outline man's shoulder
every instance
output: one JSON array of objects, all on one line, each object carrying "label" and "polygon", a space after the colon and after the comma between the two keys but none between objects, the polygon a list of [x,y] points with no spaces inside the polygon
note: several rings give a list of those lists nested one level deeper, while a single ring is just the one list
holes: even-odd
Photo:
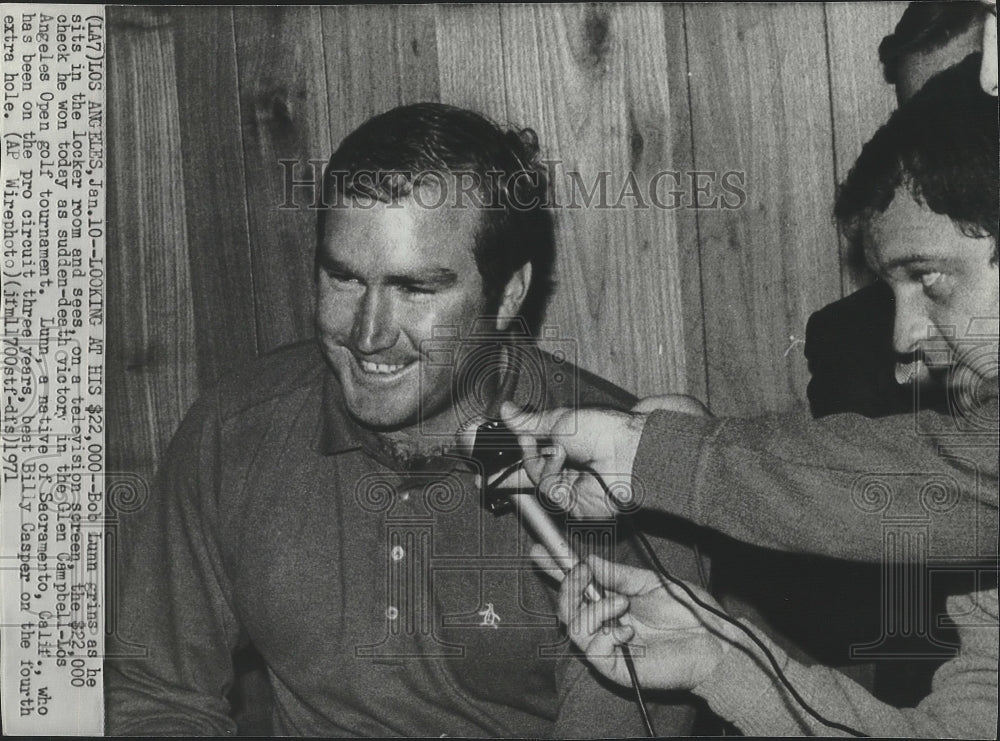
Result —
[{"label": "man's shoulder", "polygon": [[547,380],[545,406],[591,407],[600,406],[618,409],[629,409],[638,401],[636,396],[608,380],[601,377],[572,363],[561,354],[540,350]]},{"label": "man's shoulder", "polygon": [[327,367],[315,340],[311,339],[280,347],[260,356],[220,378],[215,388],[221,417],[226,419],[258,406],[320,387]]}]

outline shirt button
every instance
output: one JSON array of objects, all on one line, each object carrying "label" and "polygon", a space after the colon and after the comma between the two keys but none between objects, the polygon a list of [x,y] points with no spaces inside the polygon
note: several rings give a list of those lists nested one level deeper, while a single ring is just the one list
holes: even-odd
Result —
[{"label": "shirt button", "polygon": [[386,611],[386,615],[389,620],[393,621],[397,619],[399,614],[397,607],[393,606],[389,606]]},{"label": "shirt button", "polygon": [[391,550],[390,554],[393,561],[398,561],[402,560],[405,556],[405,550],[401,546],[395,545]]}]

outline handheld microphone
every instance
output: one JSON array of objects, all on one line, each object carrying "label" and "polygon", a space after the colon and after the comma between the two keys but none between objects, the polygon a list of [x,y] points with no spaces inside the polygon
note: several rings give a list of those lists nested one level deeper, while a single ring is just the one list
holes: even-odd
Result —
[{"label": "handheld microphone", "polygon": [[[547,550],[563,571],[568,573],[580,560],[532,493],[512,492],[507,495],[501,494],[498,485],[521,467],[523,460],[516,436],[501,421],[491,421],[477,427],[471,438],[473,442],[471,455],[483,468],[483,485],[487,498],[487,508],[497,514],[502,514],[504,505],[515,507],[532,528],[537,539]],[[652,564],[663,585],[674,584],[701,608],[732,624],[746,634],[768,658],[776,675],[801,707],[822,724],[857,737],[864,737],[863,733],[849,726],[831,721],[820,714],[805,701],[788,680],[772,653],[751,630],[722,611],[704,602],[682,581],[670,575],[647,540],[637,529],[633,534]],[[656,738],[656,733],[646,708],[641,687],[629,645],[624,643],[619,646],[635,693],[636,702],[649,737]],[[595,602],[603,598],[599,586],[592,582],[584,593],[589,601]],[[596,471],[585,469],[597,477],[608,496],[612,498],[612,493]],[[471,425],[463,431],[465,441],[469,442]],[[500,474],[492,483],[487,483],[488,477]]]},{"label": "handheld microphone", "polygon": [[[500,493],[499,484],[517,470],[522,464],[521,450],[515,434],[500,421],[489,421],[477,427],[473,443],[471,457],[483,467],[483,485],[486,495],[486,508],[497,514],[502,514],[504,502],[509,502],[529,525],[538,541],[543,545],[562,570],[567,573],[580,563],[579,558],[538,501],[534,492],[513,491],[506,495]],[[656,735],[645,706],[637,674],[628,644],[623,643],[620,647],[635,694],[638,707],[648,735],[652,738]],[[585,589],[585,597],[591,602],[602,600],[602,593],[597,583],[591,582]],[[490,484],[486,480],[499,472],[500,476]]]},{"label": "handheld microphone", "polygon": [[[486,507],[495,514],[501,514],[513,506],[528,524],[539,543],[543,545],[560,568],[567,573],[580,563],[580,559],[536,498],[534,492],[512,491],[507,495],[498,488],[499,483],[522,465],[521,450],[515,434],[500,421],[488,421],[477,428],[471,457],[483,467],[484,485],[487,478],[498,473],[503,475],[492,483],[486,486]],[[585,593],[588,599],[593,602],[602,599],[600,588],[594,583],[590,583]]]}]

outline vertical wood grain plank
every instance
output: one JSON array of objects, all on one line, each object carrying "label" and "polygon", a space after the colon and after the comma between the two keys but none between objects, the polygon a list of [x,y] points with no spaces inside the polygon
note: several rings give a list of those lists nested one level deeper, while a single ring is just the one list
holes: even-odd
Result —
[{"label": "vertical wood grain plank", "polygon": [[500,16],[498,5],[441,5],[436,5],[438,58],[441,102],[474,110],[495,120],[502,125],[508,122]]},{"label": "vertical wood grain plank", "polygon": [[[688,391],[704,395],[698,287],[697,260],[682,260],[680,238],[692,239],[694,222],[689,211],[656,207],[649,186],[658,172],[688,169],[691,159],[685,85],[679,84],[685,63],[678,8],[669,9],[673,43],[668,48],[664,8],[652,5],[588,6],[533,5],[502,8],[505,74],[512,117],[537,128],[546,158],[558,161],[552,168],[557,203],[567,207],[556,209],[559,286],[545,322],[559,327],[560,337],[576,340],[581,365],[639,394]],[[587,207],[579,183],[589,191],[605,177],[607,197]],[[660,183],[660,202],[667,206],[672,180]],[[639,197],[618,197],[634,183]],[[695,243],[685,245],[697,257]]]},{"label": "vertical wood grain plank", "polygon": [[[676,213],[676,233],[680,278],[681,299],[683,308],[686,392],[710,404],[708,388],[700,246],[696,212],[688,205]],[[672,148],[672,169],[684,173],[694,169],[691,111],[689,97],[688,52],[683,4],[669,3],[663,6],[666,49],[669,59],[665,71],[669,88],[670,115],[668,125],[674,144]],[[649,393],[663,393],[653,387]]]},{"label": "vertical wood grain plank", "polygon": [[239,102],[232,9],[215,7],[187,7],[176,10],[175,52],[177,60],[177,83],[186,204],[187,232],[193,292],[200,381],[203,389],[215,382],[222,373],[242,365],[257,354],[253,293],[254,278],[251,266],[242,143],[240,135]]},{"label": "vertical wood grain plank", "polygon": [[323,8],[321,12],[326,52],[326,70],[330,96],[330,121],[333,146],[370,117],[400,105],[440,99],[435,8],[431,5],[349,5]]},{"label": "vertical wood grain plank", "polygon": [[746,173],[747,202],[739,210],[707,209],[699,211],[709,387],[714,412],[724,414],[749,414],[786,409],[804,402],[808,374],[802,351],[805,325],[810,312],[840,296],[838,241],[831,217],[834,189],[831,116],[822,6],[806,4],[733,4],[686,4],[696,167],[719,174],[735,169]]},{"label": "vertical wood grain plank", "polygon": [[159,457],[197,392],[197,357],[185,221],[185,201],[173,39],[173,11],[145,8],[109,7],[109,132],[108,253],[109,282],[108,303],[109,318],[107,367],[108,385],[115,392],[108,395],[108,468],[131,471],[151,478]]},{"label": "vertical wood grain plank", "polygon": [[320,11],[314,6],[245,7],[234,10],[248,216],[253,270],[258,347],[261,352],[313,334],[314,289],[313,270],[316,212],[308,207],[317,191],[304,188],[294,191],[298,208],[284,209],[284,173],[279,160],[296,160],[301,164],[294,169],[295,179],[320,178],[319,167],[313,172],[306,163],[310,160],[326,160],[330,153],[330,133]]},{"label": "vertical wood grain plank", "polygon": [[[878,3],[825,3],[835,147],[835,179],[840,183],[847,175],[863,146],[887,119],[896,106],[894,88],[885,82],[877,51],[883,37],[892,32],[908,3],[904,2],[882,2]],[[845,295],[860,287],[847,266],[844,254],[845,245],[841,242],[842,285]]]}]

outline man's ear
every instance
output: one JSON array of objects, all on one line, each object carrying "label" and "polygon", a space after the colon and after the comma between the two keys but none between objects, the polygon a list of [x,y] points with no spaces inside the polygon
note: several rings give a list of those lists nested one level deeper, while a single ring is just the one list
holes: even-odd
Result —
[{"label": "man's ear", "polygon": [[496,326],[497,330],[505,330],[513,318],[519,315],[520,310],[529,290],[532,276],[532,266],[530,262],[526,262],[522,267],[515,271],[505,286],[500,305],[497,312]]}]

